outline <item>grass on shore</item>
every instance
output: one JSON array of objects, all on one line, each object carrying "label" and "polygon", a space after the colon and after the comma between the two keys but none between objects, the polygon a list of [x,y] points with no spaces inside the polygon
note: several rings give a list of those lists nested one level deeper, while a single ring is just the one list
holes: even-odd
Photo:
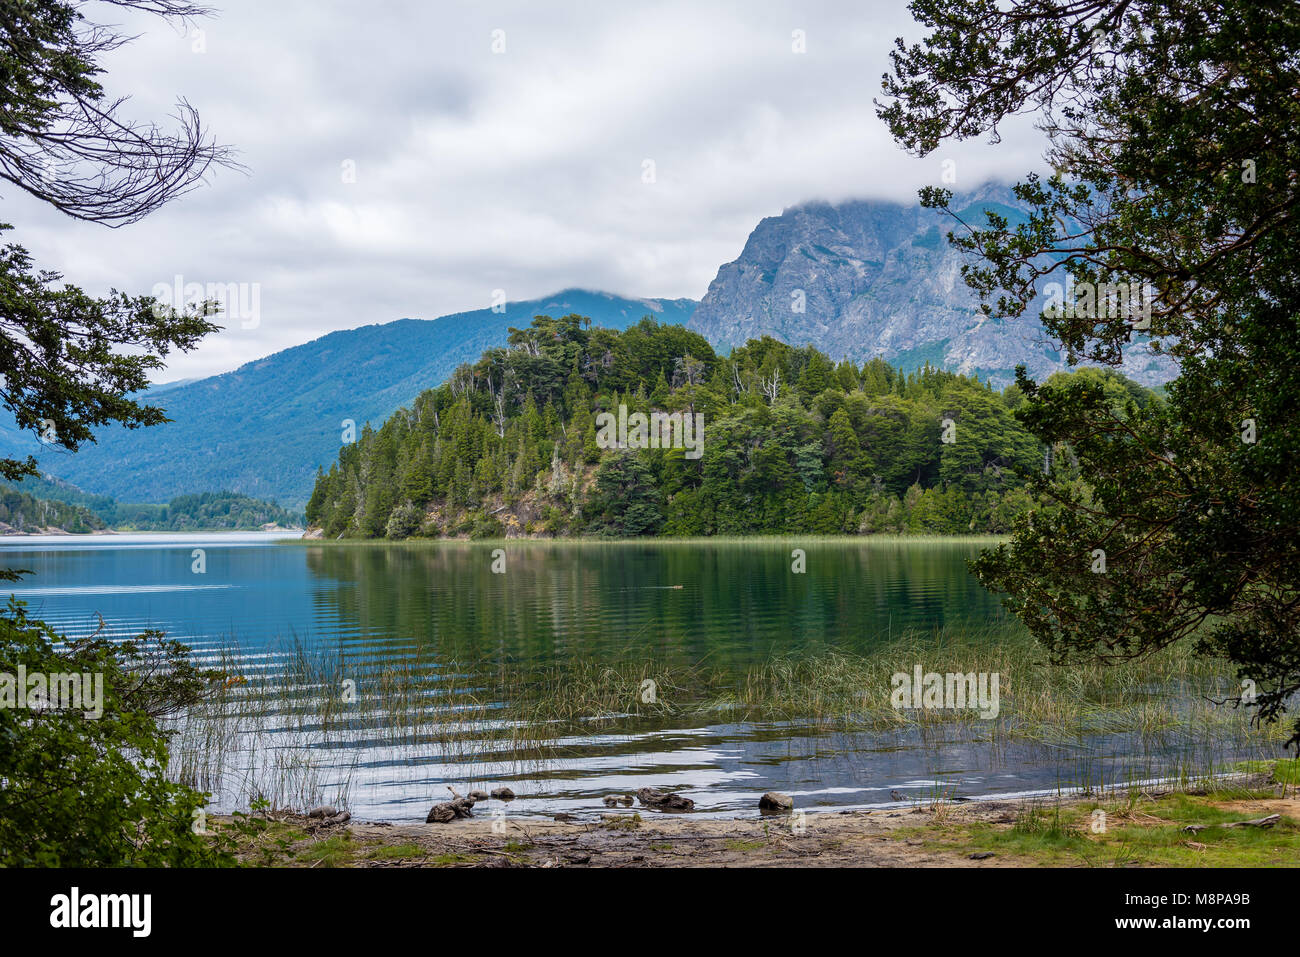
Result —
[{"label": "grass on shore", "polygon": [[[906,835],[936,849],[992,852],[1047,866],[1263,867],[1272,866],[1300,867],[1300,821],[1284,815],[1273,827],[1226,827],[1222,825],[1266,816],[1249,805],[1276,797],[1275,788],[1248,790],[1221,788],[1199,793],[1171,793],[1149,798],[1134,790],[1121,799],[1082,801],[1048,807],[1033,805],[1021,812],[1008,827],[989,822],[953,823],[940,817],[927,826],[907,829]],[[1300,778],[1300,760],[1290,759],[1269,763],[1274,782],[1292,789]],[[1264,763],[1252,762],[1252,770],[1260,770]]]}]

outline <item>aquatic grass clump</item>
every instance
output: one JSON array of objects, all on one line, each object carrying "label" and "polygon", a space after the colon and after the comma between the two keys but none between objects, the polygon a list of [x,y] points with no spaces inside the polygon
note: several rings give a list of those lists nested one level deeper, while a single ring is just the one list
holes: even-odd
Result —
[{"label": "aquatic grass clump", "polygon": [[553,723],[570,724],[589,721],[609,721],[627,717],[657,716],[701,711],[723,681],[719,673],[693,666],[673,666],[653,659],[606,661],[579,659],[561,666],[553,666],[529,673],[512,672],[495,690],[495,695],[505,703],[505,708],[526,726],[541,730]]},{"label": "aquatic grass clump", "polygon": [[[1147,659],[1121,664],[1050,665],[1044,652],[1020,625],[1010,622],[973,629],[957,628],[907,632],[865,656],[833,651],[775,658],[747,671],[730,702],[748,717],[799,720],[846,729],[899,728],[907,726],[962,725],[982,728],[981,734],[1042,742],[1071,742],[1095,735],[1124,733],[1152,740],[1195,727],[1205,732],[1247,734],[1249,719],[1246,713],[1218,703],[1230,696],[1232,671],[1227,664],[1194,656],[1190,645],[1168,649]],[[998,712],[995,718],[982,717],[978,709],[906,709],[894,707],[891,698],[895,675],[911,675],[918,665],[927,673],[998,676]]]},{"label": "aquatic grass clump", "polygon": [[[216,805],[233,806],[264,800],[277,808],[302,808],[326,803],[345,806],[362,748],[379,748],[415,763],[436,759],[470,767],[476,762],[508,760],[541,764],[549,758],[544,741],[485,694],[482,681],[452,662],[417,654],[380,663],[353,660],[338,649],[315,649],[295,640],[274,651],[245,657],[234,644],[226,647],[219,657],[221,669],[231,676],[223,688],[170,721],[173,775],[213,794]],[[275,667],[248,666],[269,659],[276,661]]]}]

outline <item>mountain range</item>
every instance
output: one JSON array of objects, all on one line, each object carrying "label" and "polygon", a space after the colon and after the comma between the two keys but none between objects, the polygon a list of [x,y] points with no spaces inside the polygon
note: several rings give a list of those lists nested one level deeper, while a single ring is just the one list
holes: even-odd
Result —
[{"label": "mountain range", "polygon": [[[375,424],[491,347],[504,344],[510,327],[526,327],[535,315],[582,314],[599,326],[623,330],[647,314],[662,323],[683,324],[700,333],[722,352],[765,334],[797,346],[813,344],[836,360],[881,357],[906,371],[930,364],[1006,385],[1019,363],[1040,379],[1065,366],[1037,320],[1038,307],[1015,321],[986,317],[960,277],[962,255],[945,240],[953,220],[918,205],[865,199],[837,204],[810,201],[759,222],[736,260],[721,266],[703,299],[630,299],[607,293],[569,288],[552,296],[424,320],[404,319],[337,332],[255,361],[224,375],[151,387],[146,397],[164,407],[172,422],[145,430],[107,429],[76,455],[41,445],[34,436],[18,431],[10,415],[0,416],[0,455],[36,455],[42,470],[88,491],[128,502],[162,502],[186,493],[229,490],[300,509],[310,493],[317,466],[335,460],[346,422]],[[1025,218],[1009,188],[991,183],[956,199],[953,206],[966,221],[983,225],[982,210],[993,209],[1014,224]],[[1122,374],[1151,387],[1176,374],[1169,360],[1137,342],[1126,351]]]},{"label": "mountain range", "polygon": [[[818,201],[789,208],[779,216],[764,218],[752,232],[738,260],[722,266],[688,324],[722,351],[766,334],[794,345],[812,343],[835,359],[848,358],[859,363],[878,356],[907,371],[929,364],[1006,385],[1013,381],[1015,366],[1022,364],[1039,380],[1066,366],[1037,318],[1048,300],[1043,296],[1017,320],[986,317],[960,275],[964,254],[950,245],[945,237],[958,226],[948,214],[914,205],[877,201],[852,201],[834,205]],[[955,196],[951,207],[965,223],[986,227],[985,209],[1006,217],[1011,229],[1028,218],[1009,187],[989,183],[973,193]],[[1140,341],[1125,351],[1124,375],[1147,386],[1159,385],[1175,375],[1172,363]]]},{"label": "mountain range", "polygon": [[376,425],[423,390],[443,381],[461,363],[477,360],[484,350],[506,342],[509,327],[527,327],[535,315],[580,313],[597,325],[623,330],[648,314],[665,323],[684,324],[698,304],[693,300],[631,299],[573,288],[542,299],[506,303],[502,312],[484,309],[448,315],[434,320],[405,319],[336,332],[244,365],[228,374],[150,388],[144,398],[163,407],[172,422],[142,430],[109,427],[75,454],[42,445],[34,436],[19,431],[10,415],[0,422],[0,455],[36,455],[41,469],[86,491],[126,502],[165,502],[178,495],[206,491],[232,491],[300,509],[311,492],[317,466],[334,460],[341,445],[345,419],[352,421],[358,434],[367,421]]}]

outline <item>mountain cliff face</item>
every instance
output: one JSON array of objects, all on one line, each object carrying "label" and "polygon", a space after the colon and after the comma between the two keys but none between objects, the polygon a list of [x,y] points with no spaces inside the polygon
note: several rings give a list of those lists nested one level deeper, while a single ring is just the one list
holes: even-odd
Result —
[{"label": "mountain cliff face", "polygon": [[[986,317],[960,275],[964,255],[950,247],[945,235],[956,226],[947,215],[912,204],[853,200],[838,205],[816,202],[788,208],[782,215],[763,219],[751,234],[738,260],[722,266],[688,325],[723,351],[765,334],[797,346],[812,343],[836,359],[847,357],[859,362],[879,356],[908,370],[929,363],[1006,385],[1013,380],[1015,366],[1023,363],[1038,380],[1062,368],[1062,359],[1037,319],[1045,298],[1015,321]],[[985,225],[984,208],[1005,216],[1013,226],[1026,218],[1009,188],[991,183],[972,193],[954,197],[953,207],[967,223]],[[1140,343],[1126,351],[1124,367],[1118,371],[1150,387],[1176,375],[1173,364]]]}]

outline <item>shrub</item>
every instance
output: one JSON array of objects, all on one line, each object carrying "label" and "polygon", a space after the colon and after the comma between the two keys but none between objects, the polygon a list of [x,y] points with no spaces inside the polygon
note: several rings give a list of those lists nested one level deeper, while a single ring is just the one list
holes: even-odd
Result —
[{"label": "shrub", "polygon": [[[118,867],[123,866],[195,866],[229,862],[195,831],[206,795],[167,778],[168,755],[166,734],[157,720],[199,699],[218,676],[192,667],[186,647],[152,631],[125,643],[96,638],[67,642],[43,622],[28,618],[23,604],[12,598],[0,618],[0,866]],[[103,713],[89,718],[84,711],[41,708],[28,696],[30,676],[71,675],[103,676],[96,708],[93,689],[80,703]],[[19,688],[20,666],[29,678]]]}]

